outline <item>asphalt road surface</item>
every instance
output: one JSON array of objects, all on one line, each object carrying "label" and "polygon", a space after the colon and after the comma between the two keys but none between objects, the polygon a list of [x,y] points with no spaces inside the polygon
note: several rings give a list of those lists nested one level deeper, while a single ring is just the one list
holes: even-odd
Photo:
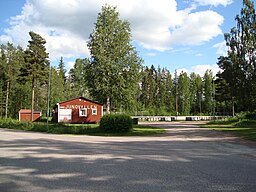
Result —
[{"label": "asphalt road surface", "polygon": [[168,130],[167,134],[153,137],[105,137],[83,136],[56,135],[0,129],[0,192],[28,191],[35,192],[51,191],[58,192],[72,192],[76,191],[101,192],[185,192],[203,192],[212,191],[231,192],[235,191],[256,192],[256,144],[239,139],[223,133],[199,128],[195,125],[184,123],[155,123],[154,126],[162,126]]}]

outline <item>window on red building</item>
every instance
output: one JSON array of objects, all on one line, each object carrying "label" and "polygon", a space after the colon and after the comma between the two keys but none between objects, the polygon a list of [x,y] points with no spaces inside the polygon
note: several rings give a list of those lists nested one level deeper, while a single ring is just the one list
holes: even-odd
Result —
[{"label": "window on red building", "polygon": [[86,117],[87,115],[87,109],[85,108],[80,108],[79,111],[79,116]]},{"label": "window on red building", "polygon": [[97,115],[97,108],[93,108],[92,111],[92,115]]}]

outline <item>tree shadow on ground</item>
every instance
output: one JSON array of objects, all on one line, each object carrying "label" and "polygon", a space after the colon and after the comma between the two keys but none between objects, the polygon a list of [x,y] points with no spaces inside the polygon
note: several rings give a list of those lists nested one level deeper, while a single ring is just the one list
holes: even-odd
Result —
[{"label": "tree shadow on ground", "polygon": [[[17,138],[12,140],[0,140],[0,191],[102,191],[106,192],[123,191],[144,191],[151,192],[160,191],[164,192],[171,191],[254,191],[256,186],[255,182],[256,172],[256,158],[246,155],[241,154],[233,149],[228,143],[219,143],[215,141],[202,141],[198,142],[188,141],[173,141],[168,139],[158,140],[150,139],[144,141],[139,138],[128,140],[119,140],[111,141],[111,139],[104,141],[103,137],[94,142],[90,141],[69,141],[68,138],[74,136],[67,136],[60,139],[48,138],[46,134],[41,137],[37,137],[30,139]],[[227,149],[232,150],[227,153]],[[67,138],[66,142],[63,138]]]}]

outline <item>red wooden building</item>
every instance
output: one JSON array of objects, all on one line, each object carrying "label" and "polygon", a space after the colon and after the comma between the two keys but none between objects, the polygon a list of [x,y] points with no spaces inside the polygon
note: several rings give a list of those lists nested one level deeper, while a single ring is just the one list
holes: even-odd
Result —
[{"label": "red wooden building", "polygon": [[[31,110],[29,109],[21,109],[19,112],[19,121],[31,121]],[[40,111],[33,111],[33,121],[37,121],[41,120],[42,112]]]},{"label": "red wooden building", "polygon": [[56,123],[57,122],[82,123],[98,123],[103,115],[103,105],[99,103],[83,97],[80,97],[76,98],[61,102],[56,104],[56,105],[53,112],[53,119]]}]

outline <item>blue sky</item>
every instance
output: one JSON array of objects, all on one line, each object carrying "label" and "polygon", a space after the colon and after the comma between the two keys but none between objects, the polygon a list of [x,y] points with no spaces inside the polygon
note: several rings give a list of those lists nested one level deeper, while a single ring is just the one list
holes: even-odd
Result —
[{"label": "blue sky", "polygon": [[28,31],[33,31],[39,34],[47,40],[47,50],[50,54],[50,58],[52,65],[56,65],[62,55],[67,68],[72,67],[76,58],[84,58],[89,57],[89,51],[86,46],[86,42],[94,27],[97,15],[104,3],[117,6],[121,18],[130,21],[133,38],[133,43],[144,61],[144,65],[152,65],[166,67],[172,72],[176,69],[179,71],[183,70],[189,73],[193,71],[202,75],[206,69],[212,69],[214,73],[219,69],[216,65],[217,58],[225,53],[224,38],[223,34],[230,31],[230,29],[236,25],[234,17],[240,12],[242,5],[242,0],[162,0],[155,1],[149,0],[60,0],[2,0],[0,3],[0,43],[12,42],[16,45],[19,44],[25,48],[29,39]]}]

